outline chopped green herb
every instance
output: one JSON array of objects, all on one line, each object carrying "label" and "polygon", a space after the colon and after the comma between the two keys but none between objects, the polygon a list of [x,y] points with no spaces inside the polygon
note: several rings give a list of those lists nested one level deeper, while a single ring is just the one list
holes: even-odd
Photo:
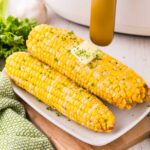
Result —
[{"label": "chopped green herb", "polygon": [[66,87],[67,85],[64,83],[61,84]]},{"label": "chopped green herb", "polygon": [[83,92],[83,89],[80,89],[79,93],[80,91],[80,93]]},{"label": "chopped green herb", "polygon": [[127,101],[128,104],[131,104],[132,102],[131,98],[130,100],[129,98]]},{"label": "chopped green herb", "polygon": [[51,111],[55,110],[51,107],[49,105],[46,109]]},{"label": "chopped green herb", "polygon": [[42,103],[43,102],[39,99],[38,98],[38,102]]},{"label": "chopped green herb", "polygon": [[58,62],[58,58],[56,57],[53,59],[57,62]]},{"label": "chopped green herb", "polygon": [[61,116],[62,114],[57,111],[53,108],[49,106],[46,108],[46,109],[50,111],[56,111],[54,112],[58,115],[56,116]]},{"label": "chopped green herb", "polygon": [[97,54],[95,58],[98,60],[100,59],[100,56]]},{"label": "chopped green herb", "polygon": [[86,50],[82,49],[76,48],[74,51],[77,56],[79,56],[89,58],[90,56],[90,55]]},{"label": "chopped green herb", "polygon": [[104,122],[107,123],[108,121],[108,119],[104,119]]},{"label": "chopped green herb", "polygon": [[91,86],[94,86],[96,84],[92,83],[91,82]]},{"label": "chopped green herb", "polygon": [[56,111],[57,116],[61,116],[62,114],[61,113]]},{"label": "chopped green herb", "polygon": [[68,35],[73,35],[74,33],[75,32],[72,31],[68,32]]},{"label": "chopped green herb", "polygon": [[50,77],[50,79],[55,80],[55,77]]},{"label": "chopped green herb", "polygon": [[95,59],[99,60],[100,58],[100,52],[101,52],[98,48],[97,50],[94,54]]},{"label": "chopped green herb", "polygon": [[66,51],[69,53],[70,51],[70,49]]},{"label": "chopped green herb", "polygon": [[65,38],[67,37],[63,36],[60,38],[64,41],[67,39]]},{"label": "chopped green herb", "polygon": [[61,91],[62,89],[61,88],[57,88],[57,90]]},{"label": "chopped green herb", "polygon": [[88,66],[91,70],[92,69],[94,68],[94,65],[91,63],[89,63]]}]

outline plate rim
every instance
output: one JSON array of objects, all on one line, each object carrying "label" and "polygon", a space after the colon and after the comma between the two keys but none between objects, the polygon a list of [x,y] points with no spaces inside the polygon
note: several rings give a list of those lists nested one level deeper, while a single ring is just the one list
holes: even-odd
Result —
[{"label": "plate rim", "polygon": [[[31,94],[22,89],[13,83],[12,82],[13,88],[15,93],[20,97],[29,105],[40,114],[49,121],[66,132],[78,139],[88,144],[96,146],[102,146],[108,144],[117,139],[123,135],[135,126],[150,112],[150,108],[147,109],[137,120],[132,123],[127,127],[121,130],[120,132],[116,133],[115,137],[113,134],[112,138],[106,141],[95,142],[95,141],[93,142],[85,139],[74,132],[66,127],[62,124],[57,123],[57,121],[49,116],[49,115],[41,110],[37,107],[30,103],[30,101],[27,101],[25,96],[20,94],[19,93],[17,89],[18,88],[31,95]],[[34,97],[33,94],[32,96]]]}]

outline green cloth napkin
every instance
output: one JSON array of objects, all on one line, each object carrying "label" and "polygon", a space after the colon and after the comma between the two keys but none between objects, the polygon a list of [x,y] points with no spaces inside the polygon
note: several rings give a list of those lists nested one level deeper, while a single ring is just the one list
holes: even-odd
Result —
[{"label": "green cloth napkin", "polygon": [[49,141],[40,131],[35,128],[35,126],[25,119],[25,111],[22,105],[17,101],[12,88],[11,83],[7,77],[0,72],[0,150],[54,150],[54,149]]}]

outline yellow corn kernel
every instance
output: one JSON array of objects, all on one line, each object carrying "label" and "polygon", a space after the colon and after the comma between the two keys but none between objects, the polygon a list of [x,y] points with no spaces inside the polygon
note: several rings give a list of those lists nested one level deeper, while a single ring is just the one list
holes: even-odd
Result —
[{"label": "yellow corn kernel", "polygon": [[[86,65],[81,64],[72,54],[70,51],[70,49],[81,44],[84,40],[67,30],[62,29],[53,27],[48,25],[39,25],[32,30],[29,35],[27,42],[27,47],[29,52],[34,56],[45,63],[49,65],[69,78],[96,95],[101,98],[114,105],[120,108],[128,109],[137,103],[141,103],[141,98],[145,102],[150,97],[148,93],[149,90],[144,80],[131,69],[126,66],[117,60],[108,55],[101,51],[99,59],[95,59],[90,63]],[[136,94],[133,89],[140,92]],[[48,37],[44,35],[50,35]],[[56,59],[56,54],[57,56],[57,62]],[[109,91],[107,91],[109,87]]]}]

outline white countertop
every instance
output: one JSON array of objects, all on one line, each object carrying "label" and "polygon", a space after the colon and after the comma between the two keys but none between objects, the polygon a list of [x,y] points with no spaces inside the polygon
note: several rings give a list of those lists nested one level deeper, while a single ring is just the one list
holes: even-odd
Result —
[{"label": "white countertop", "polygon": [[[150,37],[140,37],[128,35],[119,34],[115,34],[112,44],[106,47],[101,47],[101,49],[105,51],[123,62],[128,65],[132,68],[137,72],[140,72],[139,69],[142,69],[142,74],[139,75],[144,76],[145,73],[149,72],[150,75],[150,38]],[[62,18],[57,15],[52,11],[49,11],[49,16],[48,23],[54,26],[66,28],[72,30],[78,35],[88,40],[89,40],[88,29],[89,31],[88,27],[82,26],[71,22]],[[128,150],[150,150],[150,138],[147,139],[143,141],[144,142],[139,143]],[[146,78],[148,79],[145,79],[149,86],[150,86],[150,78]],[[147,66],[149,66],[149,70],[145,70],[143,64]],[[137,60],[142,60],[142,65],[139,61]],[[119,51],[116,50],[119,49]],[[135,67],[138,66],[138,68]],[[129,64],[127,63],[130,62]]]}]

